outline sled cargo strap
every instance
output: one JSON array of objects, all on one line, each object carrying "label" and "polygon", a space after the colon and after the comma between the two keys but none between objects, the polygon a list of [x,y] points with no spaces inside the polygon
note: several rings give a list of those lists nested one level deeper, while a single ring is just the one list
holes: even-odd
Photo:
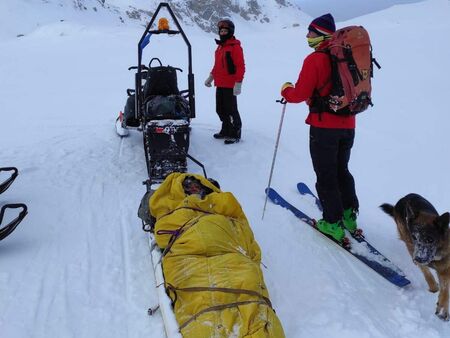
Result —
[{"label": "sled cargo strap", "polygon": [[174,285],[167,284],[166,289],[173,292],[175,294],[175,298],[174,303],[176,302],[176,291],[195,292],[201,292],[205,291],[218,292],[238,294],[245,294],[258,297],[265,301],[266,305],[267,304],[271,309],[272,307],[271,301],[266,297],[256,291],[243,289],[228,288],[214,287],[195,287],[179,288],[172,286]]},{"label": "sled cargo strap", "polygon": [[[179,210],[187,209],[190,210],[205,214],[206,215],[199,216],[197,217],[201,217],[209,215],[220,215],[220,214],[208,211],[206,211],[202,209],[195,208],[186,206],[182,206],[182,207],[177,208],[163,215],[157,219],[155,223],[162,219],[163,218],[170,215]],[[236,218],[234,218],[230,216],[222,215],[223,216],[233,220],[233,221],[237,221]],[[188,220],[187,224],[189,222]]]},{"label": "sled cargo strap", "polygon": [[161,229],[156,232],[158,235],[162,235],[167,234],[172,235],[169,241],[167,246],[164,250],[162,254],[163,257],[168,253],[175,242],[185,231],[193,226],[198,223],[199,220],[204,217],[208,215],[206,214],[202,215],[201,215],[189,220],[179,228],[174,231]]},{"label": "sled cargo strap", "polygon": [[[175,209],[159,218],[158,221],[162,218],[169,215],[178,210],[184,209],[188,209],[199,212],[203,213],[203,215],[200,215],[194,218],[189,220],[179,228],[175,230],[167,230],[161,229],[155,232],[158,235],[172,235],[169,241],[167,246],[164,250],[162,254],[163,257],[168,253],[175,242],[185,231],[197,224],[200,219],[206,216],[213,215],[217,215],[214,213],[195,208],[189,207],[181,207],[176,209]],[[234,224],[237,220],[233,218],[228,216],[223,216],[230,219]]]},{"label": "sled cargo strap", "polygon": [[212,292],[222,292],[226,293],[243,294],[251,295],[260,298],[260,300],[252,300],[236,302],[212,306],[204,309],[200,311],[195,314],[189,319],[183,323],[179,327],[179,331],[180,331],[192,322],[198,318],[202,314],[215,311],[219,311],[230,308],[242,306],[242,305],[255,304],[267,305],[273,310],[270,300],[266,297],[255,291],[249,290],[239,289],[223,288],[201,287],[180,288],[176,288],[169,284],[166,289],[173,292],[175,296],[175,300],[172,302],[175,303],[177,298],[176,291],[197,292],[211,291]]}]

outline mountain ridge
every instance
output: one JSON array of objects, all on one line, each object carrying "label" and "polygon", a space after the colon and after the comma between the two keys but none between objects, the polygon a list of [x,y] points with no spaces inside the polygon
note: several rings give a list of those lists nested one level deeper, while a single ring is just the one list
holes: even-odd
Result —
[{"label": "mountain ridge", "polygon": [[[197,26],[202,30],[206,32],[215,32],[216,28],[215,25],[220,19],[228,18],[265,24],[275,22],[280,10],[288,9],[292,13],[300,13],[300,8],[296,5],[286,0],[175,0],[171,1],[167,1],[177,17],[182,23],[192,26]],[[88,13],[93,14],[102,12],[116,17],[121,23],[132,22],[136,22],[146,24],[154,13],[160,1],[154,0],[148,1],[136,0],[132,1],[118,0],[72,0],[68,2],[61,0],[33,0],[33,1],[55,6],[61,9],[73,9],[79,13]],[[291,17],[295,20],[295,14]]]}]

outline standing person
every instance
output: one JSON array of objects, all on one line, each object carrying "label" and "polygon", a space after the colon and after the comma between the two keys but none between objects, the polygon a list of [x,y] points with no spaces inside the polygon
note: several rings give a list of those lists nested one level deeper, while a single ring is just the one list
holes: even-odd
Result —
[{"label": "standing person", "polygon": [[355,116],[350,114],[348,107],[341,108],[347,110],[349,114],[337,115],[331,110],[326,100],[322,99],[327,97],[331,89],[331,63],[330,56],[323,51],[328,47],[331,36],[336,30],[334,19],[331,14],[325,14],[313,20],[309,26],[307,36],[308,45],[316,50],[306,57],[295,86],[287,81],[282,87],[281,94],[287,102],[296,103],[306,101],[309,106],[309,113],[305,122],[310,125],[310,153],[317,178],[316,189],[323,208],[323,218],[317,222],[317,226],[320,231],[331,236],[341,242],[345,236],[344,227],[353,232],[357,229],[356,217],[358,212],[359,204],[356,194],[354,180],[348,168],[348,164],[355,134]]},{"label": "standing person", "polygon": [[211,87],[213,80],[216,87],[216,111],[222,123],[221,130],[212,136],[217,139],[225,139],[225,144],[235,143],[240,141],[242,124],[237,105],[237,97],[241,92],[242,83],[245,71],[245,64],[243,52],[240,41],[234,37],[235,26],[232,21],[226,19],[218,22],[218,31],[220,39],[216,40],[217,46],[215,53],[215,60],[213,68],[209,76],[205,82],[205,86]]}]

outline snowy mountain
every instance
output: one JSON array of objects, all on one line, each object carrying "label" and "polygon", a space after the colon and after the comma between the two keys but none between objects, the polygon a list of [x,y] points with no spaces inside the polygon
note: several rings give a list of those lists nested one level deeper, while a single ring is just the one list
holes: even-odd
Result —
[{"label": "snowy mountain", "polygon": [[[106,19],[111,22],[122,23],[133,21],[146,25],[158,6],[159,0],[134,0],[130,1],[120,0],[19,0],[15,2],[7,1],[1,4],[2,13],[9,12],[18,7],[27,14],[25,18],[30,19],[37,11],[45,13],[44,17],[52,16],[56,19],[62,20],[73,17],[82,18],[94,21]],[[298,7],[286,0],[268,0],[262,1],[252,0],[173,0],[168,1],[180,21],[189,25],[195,25],[207,32],[216,31],[216,24],[220,19],[227,18],[263,23],[276,22],[280,11],[292,14],[289,21],[282,24],[295,24],[296,20],[295,15],[300,12]],[[26,24],[42,25],[42,17],[36,17]]]},{"label": "snowy mountain", "polygon": [[[25,202],[30,213],[12,235],[0,242],[0,336],[8,338],[93,337],[164,337],[161,315],[147,316],[147,309],[157,304],[148,240],[135,213],[145,189],[142,183],[147,177],[141,134],[137,132],[122,140],[114,133],[114,120],[126,101],[125,89],[133,86],[133,73],[126,69],[136,62],[136,45],[143,31],[142,23],[123,16],[129,5],[149,12],[144,0],[107,2],[110,10],[97,1],[83,2],[87,9],[75,9],[73,1],[0,0],[0,102],[2,121],[0,136],[0,166],[16,165],[21,171],[13,186],[0,197],[0,203]],[[253,22],[235,14],[237,36],[244,47],[247,70],[238,102],[243,121],[242,143],[226,146],[211,137],[219,128],[213,90],[202,85],[212,66],[215,47],[214,35],[189,24],[184,27],[193,47],[197,116],[192,122],[190,153],[205,165],[208,175],[218,180],[223,190],[232,192],[243,207],[262,252],[264,277],[272,302],[288,337],[300,338],[449,338],[450,324],[439,320],[434,313],[437,295],[428,292],[425,280],[398,238],[394,222],[377,207],[383,203],[393,203],[411,191],[428,198],[440,213],[450,210],[450,160],[448,154],[448,128],[450,117],[444,96],[450,92],[450,49],[445,39],[450,29],[450,1],[431,0],[396,6],[338,23],[338,27],[353,24],[363,25],[370,32],[374,54],[383,69],[375,70],[373,100],[375,105],[357,118],[356,138],[350,163],[361,205],[358,219],[369,241],[404,271],[412,283],[407,289],[397,289],[279,207],[269,203],[263,221],[261,217],[281,110],[276,101],[283,82],[296,80],[304,57],[311,52],[304,39],[311,16],[293,11],[274,1],[258,1],[263,13]],[[294,186],[300,180],[314,187],[315,177],[308,150],[308,126],[304,124],[307,106],[289,104],[286,113],[272,183],[291,202],[315,218],[320,216],[312,201],[299,195]],[[151,56],[161,57],[163,62],[186,69],[185,47],[178,37],[160,37],[153,37],[145,61]],[[326,11],[343,10],[337,1],[331,1]],[[202,173],[195,164],[189,163],[190,172]],[[299,26],[286,24],[295,16]],[[259,24],[266,14],[271,22]],[[185,84],[186,71],[178,79]]]}]

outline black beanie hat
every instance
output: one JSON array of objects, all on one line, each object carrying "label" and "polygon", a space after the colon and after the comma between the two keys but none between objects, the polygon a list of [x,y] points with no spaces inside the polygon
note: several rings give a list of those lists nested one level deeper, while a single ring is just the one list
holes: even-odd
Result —
[{"label": "black beanie hat", "polygon": [[318,34],[323,36],[325,35],[329,35],[333,34],[336,30],[334,19],[332,15],[328,13],[317,18],[312,21],[308,28],[309,31],[312,31]]}]

